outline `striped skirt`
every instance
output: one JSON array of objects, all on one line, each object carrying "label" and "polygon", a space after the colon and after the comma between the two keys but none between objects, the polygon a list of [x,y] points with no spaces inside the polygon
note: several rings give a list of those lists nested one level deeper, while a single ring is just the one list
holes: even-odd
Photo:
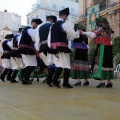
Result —
[{"label": "striped skirt", "polygon": [[86,79],[90,78],[90,73],[88,59],[88,49],[80,48],[76,48],[74,51],[74,59],[73,74],[73,78],[75,79],[79,78],[82,79]]}]

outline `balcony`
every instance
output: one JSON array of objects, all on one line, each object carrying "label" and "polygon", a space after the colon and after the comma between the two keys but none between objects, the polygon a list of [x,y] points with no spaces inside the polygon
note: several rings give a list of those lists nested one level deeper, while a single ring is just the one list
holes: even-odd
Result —
[{"label": "balcony", "polygon": [[108,5],[107,4],[107,0],[95,0],[94,3],[94,5],[99,4],[100,6],[100,11],[102,11],[106,9]]},{"label": "balcony", "polygon": [[[64,9],[62,7],[64,6],[59,6],[51,3],[49,4],[34,4],[32,7],[31,11],[28,13],[30,14],[35,12],[41,9],[48,11],[56,12],[57,13],[62,9]],[[79,17],[79,11],[75,9],[73,11],[73,8],[70,8],[70,12],[72,16]]]}]

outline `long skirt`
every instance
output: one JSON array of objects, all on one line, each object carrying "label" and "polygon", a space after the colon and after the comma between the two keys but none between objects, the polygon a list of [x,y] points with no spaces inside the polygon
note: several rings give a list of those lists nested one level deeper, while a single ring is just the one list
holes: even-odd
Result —
[{"label": "long skirt", "polygon": [[100,45],[98,45],[94,56],[93,64],[92,69],[93,67],[93,73],[92,78],[99,80],[109,80],[114,79],[113,67],[113,63],[112,50],[112,46],[106,46],[102,44]]},{"label": "long skirt", "polygon": [[90,78],[89,64],[88,61],[88,49],[78,48],[77,47],[74,51],[74,62],[73,73],[73,77],[74,79],[78,78],[82,79],[86,79]]}]

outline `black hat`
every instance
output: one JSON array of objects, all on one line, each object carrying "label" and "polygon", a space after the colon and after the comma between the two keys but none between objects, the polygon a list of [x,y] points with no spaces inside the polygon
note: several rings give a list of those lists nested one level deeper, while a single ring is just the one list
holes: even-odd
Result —
[{"label": "black hat", "polygon": [[34,22],[39,25],[40,23],[41,25],[42,21],[41,19],[33,19],[31,22],[31,23]]},{"label": "black hat", "polygon": [[54,23],[57,21],[57,17],[53,15],[49,15],[51,16],[46,16],[46,19],[52,19]]},{"label": "black hat", "polygon": [[70,14],[69,9],[70,8],[66,8],[60,11],[59,12],[59,16],[61,14],[69,16],[68,15]]},{"label": "black hat", "polygon": [[10,34],[10,38],[13,38],[14,36],[14,34]]},{"label": "black hat", "polygon": [[19,28],[18,32],[22,32],[23,28]]},{"label": "black hat", "polygon": [[5,37],[5,39],[10,39],[11,38],[10,34],[7,34]]}]

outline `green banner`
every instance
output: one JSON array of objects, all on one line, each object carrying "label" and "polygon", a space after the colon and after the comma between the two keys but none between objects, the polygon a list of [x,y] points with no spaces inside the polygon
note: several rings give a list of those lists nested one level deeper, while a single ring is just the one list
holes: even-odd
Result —
[{"label": "green banner", "polygon": [[96,29],[95,28],[96,22],[95,21],[97,17],[98,19],[99,15],[99,4],[96,5],[89,8],[88,9],[88,15],[87,19],[88,23],[87,22],[88,26],[88,30]]}]

